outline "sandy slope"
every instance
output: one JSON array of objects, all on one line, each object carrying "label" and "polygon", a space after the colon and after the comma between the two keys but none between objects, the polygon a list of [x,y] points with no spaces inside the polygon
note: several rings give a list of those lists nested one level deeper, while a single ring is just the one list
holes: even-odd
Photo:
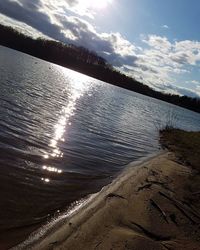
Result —
[{"label": "sandy slope", "polygon": [[165,153],[149,160],[138,166],[130,167],[110,185],[98,194],[87,206],[83,208],[71,218],[66,220],[62,226],[57,227],[49,233],[44,238],[39,240],[32,245],[26,246],[26,249],[56,249],[79,250],[103,250],[128,249],[135,250],[180,249],[196,250],[200,248],[200,204],[197,190],[200,190],[200,177],[196,176],[194,177],[194,173],[191,169],[176,162],[174,156],[169,153]]}]

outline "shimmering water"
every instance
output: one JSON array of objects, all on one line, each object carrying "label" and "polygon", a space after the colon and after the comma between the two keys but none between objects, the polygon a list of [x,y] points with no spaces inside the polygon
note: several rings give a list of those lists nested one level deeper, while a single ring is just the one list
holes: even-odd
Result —
[{"label": "shimmering water", "polygon": [[173,105],[119,88],[64,68],[43,61],[6,48],[0,47],[0,192],[1,196],[0,211],[0,230],[6,230],[48,220],[48,216],[54,214],[56,210],[61,210],[72,202],[98,190],[107,183],[129,163],[154,153],[159,150],[158,133],[156,127],[167,123],[169,112],[173,112],[177,116],[174,121],[176,126],[189,130],[200,130],[200,115]]}]

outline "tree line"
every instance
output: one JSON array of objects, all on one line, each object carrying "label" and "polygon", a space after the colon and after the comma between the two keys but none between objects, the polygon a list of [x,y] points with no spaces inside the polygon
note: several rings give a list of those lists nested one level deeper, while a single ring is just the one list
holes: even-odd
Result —
[{"label": "tree line", "polygon": [[53,40],[47,40],[43,38],[34,39],[26,35],[19,32],[11,27],[4,26],[0,24],[0,32],[1,36],[0,43],[2,45],[28,54],[53,63],[72,69],[85,74],[114,85],[131,90],[135,92],[149,96],[158,99],[183,107],[200,113],[200,98],[194,98],[186,96],[181,96],[172,94],[168,94],[160,92],[154,90],[148,86],[132,78],[127,76],[116,70],[103,58],[99,56],[94,52],[87,49],[83,47],[76,46],[72,44],[66,44]]}]

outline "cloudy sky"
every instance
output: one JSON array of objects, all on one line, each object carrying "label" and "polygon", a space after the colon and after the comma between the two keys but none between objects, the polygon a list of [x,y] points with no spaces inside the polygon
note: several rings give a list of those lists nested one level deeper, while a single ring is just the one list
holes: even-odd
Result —
[{"label": "cloudy sky", "polygon": [[42,36],[48,37],[65,42],[72,43],[83,46],[95,51],[106,59],[118,69],[142,82],[160,91],[166,91],[172,93],[176,93],[195,97],[200,95],[200,34],[199,30],[200,16],[200,0],[0,0],[0,20],[1,24],[12,26],[27,34],[35,37]]}]

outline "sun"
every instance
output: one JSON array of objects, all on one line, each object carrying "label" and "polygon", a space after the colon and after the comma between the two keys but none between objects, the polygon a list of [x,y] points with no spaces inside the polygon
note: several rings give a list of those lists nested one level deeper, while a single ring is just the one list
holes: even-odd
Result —
[{"label": "sun", "polygon": [[87,0],[83,2],[88,6],[86,7],[89,7],[95,9],[103,9],[107,7],[108,7],[108,5],[112,3],[113,0],[95,0],[97,1],[93,0]]},{"label": "sun", "polygon": [[98,1],[93,1],[93,3],[92,3],[94,8],[98,9],[102,9],[106,8],[110,3],[111,5],[112,0],[100,0]]}]

